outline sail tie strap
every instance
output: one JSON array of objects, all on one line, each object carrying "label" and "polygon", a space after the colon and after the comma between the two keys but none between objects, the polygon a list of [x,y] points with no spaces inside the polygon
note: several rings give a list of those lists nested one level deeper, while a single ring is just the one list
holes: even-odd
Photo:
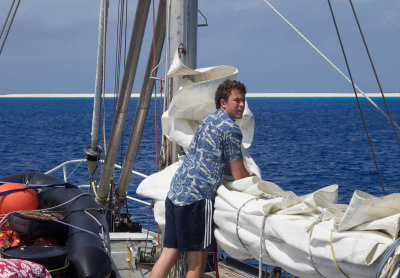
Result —
[{"label": "sail tie strap", "polygon": [[[239,235],[239,221],[241,209],[247,204],[252,201],[256,201],[262,199],[266,200],[275,198],[278,197],[273,195],[262,193],[256,197],[248,200],[242,204],[238,210],[237,214],[236,225],[236,233],[237,237],[244,248],[248,251],[249,251],[245,244],[242,240]],[[264,236],[263,238],[265,224],[267,215],[263,215],[262,227],[260,231],[260,239],[262,236],[262,242],[264,238]],[[276,262],[271,258],[265,246],[266,253],[271,261]],[[260,249],[263,248],[262,247],[260,242]],[[261,256],[262,255],[262,251],[260,250]],[[260,260],[261,262],[261,257]]]},{"label": "sail tie strap", "polygon": [[263,251],[262,253],[263,247],[264,246],[265,248],[264,234],[265,224],[267,215],[264,214],[263,216],[262,225],[260,231],[260,243],[259,260],[259,278],[262,278],[262,257]]},{"label": "sail tie strap", "polygon": [[330,242],[331,248],[333,259],[335,265],[339,270],[345,277],[349,278],[349,276],[341,269],[336,260],[334,251],[332,237],[334,231],[332,228],[330,236]]},{"label": "sail tie strap", "polygon": [[314,228],[318,223],[321,223],[322,219],[322,213],[310,226],[309,228],[308,226],[307,232],[309,232],[309,243],[308,247],[309,247],[310,260],[315,271],[321,276],[326,278],[325,276],[321,274],[317,268],[315,263],[313,259],[313,256],[311,248],[311,241]]}]

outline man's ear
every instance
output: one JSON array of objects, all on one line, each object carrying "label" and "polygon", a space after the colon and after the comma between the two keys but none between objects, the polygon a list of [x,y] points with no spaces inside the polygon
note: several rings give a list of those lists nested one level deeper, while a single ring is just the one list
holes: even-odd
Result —
[{"label": "man's ear", "polygon": [[220,100],[220,108],[224,110],[226,110],[226,103],[224,99],[222,97]]}]

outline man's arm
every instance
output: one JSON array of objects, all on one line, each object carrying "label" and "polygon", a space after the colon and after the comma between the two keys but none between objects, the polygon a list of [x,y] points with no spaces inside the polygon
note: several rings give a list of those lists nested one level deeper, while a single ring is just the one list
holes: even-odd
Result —
[{"label": "man's arm", "polygon": [[252,173],[246,169],[242,160],[235,160],[229,163],[229,169],[230,167],[232,177],[236,180],[241,179],[247,177],[248,177],[253,174]]}]

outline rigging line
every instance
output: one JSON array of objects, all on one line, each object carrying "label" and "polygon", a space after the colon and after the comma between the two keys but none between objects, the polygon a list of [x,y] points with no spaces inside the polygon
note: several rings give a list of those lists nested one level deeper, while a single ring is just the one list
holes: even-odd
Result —
[{"label": "rigging line", "polygon": [[368,131],[366,123],[364,118],[363,113],[361,106],[356,90],[347,58],[341,38],[333,11],[330,0],[327,0],[329,5],[330,10],[334,24],[340,44],[344,58],[347,69],[352,82],[352,85],[353,89],[357,102],[358,107],[360,111],[360,114],[368,140],[368,141],[374,161],[378,174],[384,195],[386,195],[386,193],[382,178],[376,158],[372,144]]},{"label": "rigging line", "polygon": [[114,75],[114,99],[115,97],[117,88],[118,72],[118,51],[118,45],[119,37],[118,30],[119,32],[118,23],[120,20],[120,15],[119,8],[121,4],[121,0],[119,0],[118,3],[117,23],[116,38],[115,55],[115,63],[114,68],[115,66]]},{"label": "rigging line", "polygon": [[[122,41],[124,42],[124,46],[123,63],[123,68],[125,72],[126,65],[126,61],[127,39],[127,25],[128,17],[127,13],[128,5],[128,0],[124,0],[122,6],[123,4],[123,8],[121,12],[122,13],[121,32],[121,49],[122,47]],[[124,146],[123,144],[124,140],[121,140],[120,147],[120,159],[121,159],[120,163],[122,166],[123,162],[123,152]],[[122,34],[124,34],[124,37],[122,37]],[[123,138],[123,133],[122,136]],[[124,13],[125,11],[125,15]]]},{"label": "rigging line", "polygon": [[8,23],[9,17],[10,15],[12,10],[15,3],[15,0],[13,0],[13,1],[11,5],[6,18],[3,25],[2,29],[0,33],[0,40],[2,36],[6,26],[7,26],[7,21]]},{"label": "rigging line", "polygon": [[127,22],[128,16],[127,12],[128,8],[128,0],[126,0],[125,3],[125,16],[124,33],[124,69],[126,64],[126,59],[127,57],[126,58],[127,42],[127,24],[128,26]]},{"label": "rigging line", "polygon": [[77,165],[73,170],[74,171],[70,171],[72,172],[67,176],[66,181],[69,179],[79,166],[85,161],[86,161],[85,158],[85,156]]},{"label": "rigging line", "polygon": [[[116,52],[116,59],[114,87],[114,109],[115,109],[119,95],[120,85],[120,77],[122,53],[123,32],[124,28],[124,22],[126,22],[125,13],[125,5],[126,1],[124,0],[119,0],[118,9],[117,39]],[[122,164],[123,152],[123,140],[122,139],[119,147],[120,153],[120,164]],[[125,67],[125,56],[124,58],[124,69]]]},{"label": "rigging line", "polygon": [[115,72],[114,73],[115,77],[114,78],[114,108],[116,105],[116,101],[117,95],[119,91],[119,87],[121,58],[121,48],[122,36],[123,16],[123,3],[121,3],[125,0],[119,0],[118,7],[117,31],[116,48]]},{"label": "rigging line", "polygon": [[148,221],[147,228],[146,239],[145,246],[145,250],[147,250],[147,245],[149,240],[149,236],[150,228],[151,224],[152,212],[154,208],[154,200],[153,200],[151,205],[150,208]]},{"label": "rigging line", "polygon": [[397,142],[400,147],[400,140],[395,127],[394,124],[388,105],[381,86],[380,81],[379,79],[371,56],[365,38],[360,24],[355,10],[353,5],[352,0],[349,0],[356,21],[359,29],[360,34],[362,38],[367,54],[377,82],[381,94],[391,123],[397,140]]},{"label": "rigging line", "polygon": [[104,28],[103,43],[104,47],[103,48],[103,53],[102,76],[102,80],[103,110],[103,115],[102,122],[103,120],[102,129],[102,135],[104,144],[103,148],[104,150],[104,154],[106,154],[107,148],[106,149],[106,144],[105,117],[105,80],[106,60],[106,50],[107,32],[108,12],[108,0],[103,4],[105,5],[104,10],[105,15],[104,16],[104,23],[103,21]]},{"label": "rigging line", "polygon": [[[8,36],[10,30],[12,25],[17,11],[20,3],[20,0],[18,0],[18,2],[15,8],[10,22],[2,44],[0,48],[0,56],[2,52],[2,51]],[[11,7],[11,9],[13,5],[14,5],[14,1]],[[8,22],[8,18],[7,16],[7,20]]]},{"label": "rigging line", "polygon": [[[262,0],[276,13],[302,38],[328,63],[343,77],[350,83],[352,83],[352,82],[334,63],[326,56],[310,41],[288,20],[266,0]],[[378,111],[388,119],[390,120],[388,115],[364,92],[355,84],[354,85],[358,92],[362,94]],[[394,125],[400,130],[400,126],[395,122],[394,121]]]},{"label": "rigging line", "polygon": [[[157,84],[158,83],[154,82],[154,87],[155,107],[155,144],[156,164],[156,171],[158,170],[158,166],[159,162],[158,157],[158,134],[157,127],[158,123],[157,110]],[[152,2],[153,22],[153,68],[157,67],[156,66],[156,52],[155,47],[156,49],[155,42],[155,11],[154,0]],[[155,77],[157,70],[153,71],[152,72],[152,76]]]}]

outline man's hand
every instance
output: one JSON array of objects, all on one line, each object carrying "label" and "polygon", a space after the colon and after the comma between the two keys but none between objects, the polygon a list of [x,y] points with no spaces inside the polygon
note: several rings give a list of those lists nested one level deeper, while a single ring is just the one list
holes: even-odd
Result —
[{"label": "man's hand", "polygon": [[231,174],[235,180],[238,180],[247,177],[248,177],[255,173],[253,173],[245,168],[244,164],[242,160],[235,160],[229,163],[229,167],[231,172]]}]

